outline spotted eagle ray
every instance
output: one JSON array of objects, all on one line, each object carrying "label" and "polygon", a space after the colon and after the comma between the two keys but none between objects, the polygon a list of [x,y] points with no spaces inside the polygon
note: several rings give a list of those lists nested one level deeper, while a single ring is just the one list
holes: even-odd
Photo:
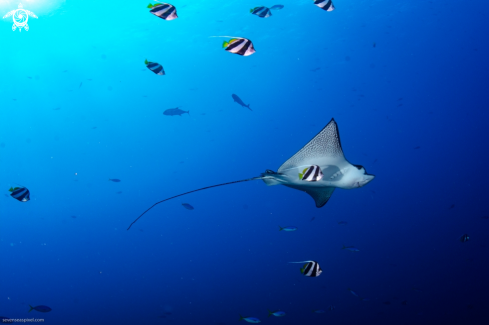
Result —
[{"label": "spotted eagle ray", "polygon": [[[291,188],[303,191],[310,195],[315,201],[316,207],[321,208],[327,203],[336,188],[349,189],[362,187],[374,179],[375,176],[368,174],[363,166],[350,164],[345,157],[341,145],[337,123],[333,118],[318,134],[296,153],[279,167],[278,171],[267,170],[257,177],[214,185],[198,189],[177,195],[163,200],[156,203],[149,208],[130,224],[127,230],[147,212],[155,206],[163,202],[191,193],[211,188],[237,183],[256,180],[263,180],[268,186],[281,184]],[[304,173],[310,166],[319,166],[324,176],[319,181],[308,181],[301,179]]]}]

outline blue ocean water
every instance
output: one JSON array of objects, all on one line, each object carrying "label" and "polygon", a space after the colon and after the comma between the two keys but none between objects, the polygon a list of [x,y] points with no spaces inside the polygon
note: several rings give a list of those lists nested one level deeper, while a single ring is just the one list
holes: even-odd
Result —
[{"label": "blue ocean water", "polygon": [[[265,324],[488,324],[489,314],[487,180],[487,89],[488,82],[487,1],[334,1],[335,11],[323,11],[310,0],[259,3],[251,1],[172,1],[180,18],[168,22],[149,13],[148,1],[121,2],[24,0],[21,5],[39,18],[28,17],[29,30],[12,30],[12,16],[1,19],[0,84],[0,183],[3,194],[0,198],[0,316],[16,319],[37,318],[48,324],[238,324],[241,315],[259,318]],[[274,170],[311,140],[333,117],[338,124],[343,150],[349,162],[362,165],[376,178],[363,188],[349,190],[337,189],[324,207],[318,209],[308,194],[283,186],[267,186],[260,180],[204,190],[157,205],[127,231],[131,222],[157,201],[199,188],[254,177],[268,169]],[[236,36],[251,39],[257,53],[244,57],[223,50],[224,39],[210,36]],[[304,277],[295,261],[316,260],[324,271],[319,277]],[[9,187],[27,186],[32,200],[22,203],[10,197]],[[284,4],[267,19],[250,14],[251,7]],[[146,68],[144,60],[161,63],[167,75],[156,75]],[[18,1],[0,1],[0,16],[18,8]],[[181,116],[164,116],[162,111],[177,107],[190,112]],[[29,306],[49,305],[51,312],[29,311]],[[234,103],[231,94],[237,94],[252,110]],[[268,310],[286,312],[285,317],[268,317]],[[280,227],[297,226],[294,232],[279,231]],[[347,251],[343,246],[355,246],[359,252]],[[469,241],[461,243],[461,235],[469,234]],[[195,210],[185,209],[181,203],[189,203]]]}]

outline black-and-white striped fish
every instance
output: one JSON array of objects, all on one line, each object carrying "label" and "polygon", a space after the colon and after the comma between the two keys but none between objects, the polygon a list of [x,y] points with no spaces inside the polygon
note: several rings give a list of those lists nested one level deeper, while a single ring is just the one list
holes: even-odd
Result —
[{"label": "black-and-white striped fish", "polygon": [[323,176],[323,174],[319,166],[315,165],[313,165],[309,167],[305,169],[304,169],[302,174],[299,174],[299,178],[304,181],[307,181],[312,182],[321,180]]},{"label": "black-and-white striped fish", "polygon": [[322,272],[322,270],[317,262],[311,260],[311,261],[291,262],[288,263],[305,263],[301,269],[301,273],[306,276],[309,277],[315,277],[319,276]]},{"label": "black-and-white striped fish", "polygon": [[314,3],[315,5],[324,10],[329,11],[333,11],[335,8],[332,2],[332,0],[315,0]]},{"label": "black-and-white striped fish", "polygon": [[463,243],[468,241],[469,239],[469,235],[467,234],[463,234],[465,235],[461,236],[460,241]]},{"label": "black-and-white striped fish", "polygon": [[254,9],[250,9],[250,13],[262,18],[267,18],[271,16],[272,15],[270,9],[266,7],[262,6],[260,7],[255,7]]},{"label": "black-and-white striped fish", "polygon": [[9,195],[15,199],[21,202],[26,202],[30,200],[30,193],[28,189],[24,187],[18,187],[12,188],[12,187],[8,190],[12,193]]},{"label": "black-and-white striped fish", "polygon": [[153,5],[149,3],[148,8],[151,8],[150,13],[151,13],[162,19],[167,20],[172,20],[178,18],[177,14],[176,9],[173,5],[165,3],[161,3]]},{"label": "black-and-white striped fish", "polygon": [[158,75],[165,75],[165,72],[162,66],[159,64],[155,62],[150,62],[147,60],[145,60],[145,63],[148,69],[149,69],[153,72]]},{"label": "black-and-white striped fish", "polygon": [[248,56],[256,52],[255,51],[253,44],[250,39],[242,38],[233,38],[228,42],[224,41],[223,46],[224,47],[226,51],[243,56]]}]

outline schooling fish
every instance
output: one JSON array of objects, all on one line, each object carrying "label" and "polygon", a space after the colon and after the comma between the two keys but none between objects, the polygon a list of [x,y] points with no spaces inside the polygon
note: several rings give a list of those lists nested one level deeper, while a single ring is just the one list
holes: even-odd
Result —
[{"label": "schooling fish", "polygon": [[354,296],[358,297],[360,296],[351,289],[352,288],[347,288],[347,290],[351,292]]},{"label": "schooling fish", "polygon": [[322,273],[322,269],[320,268],[318,263],[315,261],[304,261],[300,262],[288,262],[291,263],[305,263],[301,269],[301,273],[306,276],[309,277],[317,277]]},{"label": "schooling fish", "polygon": [[251,104],[246,105],[236,94],[232,94],[232,97],[234,101],[235,102],[244,107],[246,107],[251,110],[250,105]]},{"label": "schooling fish", "polygon": [[321,180],[323,178],[323,174],[320,167],[316,165],[314,165],[304,169],[302,173],[299,173],[299,179],[306,181],[313,182]]},{"label": "schooling fish", "polygon": [[119,179],[110,179],[110,178],[107,180],[114,182],[121,182],[121,180]]},{"label": "schooling fish", "polygon": [[281,230],[289,232],[291,231],[295,231],[299,228],[293,226],[281,227],[279,225],[280,230],[278,231],[283,231]]},{"label": "schooling fish", "polygon": [[282,5],[278,4],[280,5],[275,5],[270,8],[270,9],[275,10],[279,10],[284,8],[284,5]]},{"label": "schooling fish", "polygon": [[272,15],[270,9],[266,7],[262,6],[260,7],[255,7],[254,9],[250,9],[250,13],[262,18],[267,18],[271,16]]},{"label": "schooling fish", "polygon": [[469,235],[467,234],[465,234],[461,236],[459,240],[463,243],[468,241],[469,239]]},{"label": "schooling fish", "polygon": [[340,221],[339,220],[338,225],[345,225],[349,223],[345,221],[344,221]]},{"label": "schooling fish", "polygon": [[240,319],[238,320],[242,321],[240,320],[245,320],[246,322],[253,323],[258,323],[262,322],[257,318],[253,317],[244,317],[240,315]]},{"label": "schooling fish", "polygon": [[325,313],[325,310],[323,309],[317,309],[319,310],[314,310],[311,312],[321,314]]},{"label": "schooling fish", "polygon": [[151,13],[156,16],[165,20],[172,20],[178,18],[177,14],[176,9],[173,5],[165,3],[162,3],[158,4],[150,4],[146,7],[151,9],[150,12]]},{"label": "schooling fish", "polygon": [[189,116],[189,111],[184,111],[182,110],[177,107],[178,108],[168,109],[163,112],[163,115],[170,116],[174,116],[176,115],[181,116],[183,114],[187,113]]},{"label": "schooling fish", "polygon": [[315,5],[324,10],[329,11],[333,11],[335,8],[332,2],[332,0],[315,0],[314,3]]},{"label": "schooling fish", "polygon": [[10,196],[17,200],[21,202],[26,202],[30,200],[30,193],[28,189],[24,187],[18,187],[12,188],[12,187],[8,190],[11,192]]},{"label": "schooling fish", "polygon": [[355,246],[349,246],[347,247],[343,245],[342,249],[346,249],[352,252],[357,252],[361,251],[359,249],[354,247]]},{"label": "schooling fish", "polygon": [[183,205],[186,209],[190,210],[194,210],[194,207],[187,203],[182,203],[182,207]]},{"label": "schooling fish", "polygon": [[30,305],[29,304],[30,309],[29,311],[30,313],[33,309],[34,310],[45,313],[48,312],[50,312],[52,309],[50,307],[42,305],[37,306],[33,307]]},{"label": "schooling fish", "polygon": [[232,38],[231,40],[223,42],[223,47],[226,51],[243,56],[248,56],[256,52],[253,45],[252,41],[248,39],[244,38]]},{"label": "schooling fish", "polygon": [[273,316],[271,315],[278,317],[282,317],[286,315],[285,312],[281,311],[277,311],[273,312],[269,310],[268,311],[268,317]]},{"label": "schooling fish", "polygon": [[155,62],[151,62],[147,60],[145,60],[146,67],[153,72],[158,75],[165,75],[165,72],[162,66],[159,64]]}]

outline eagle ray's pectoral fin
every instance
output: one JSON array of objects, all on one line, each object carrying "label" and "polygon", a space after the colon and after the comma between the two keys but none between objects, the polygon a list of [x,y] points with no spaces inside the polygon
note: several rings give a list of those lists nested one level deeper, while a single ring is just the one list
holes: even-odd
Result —
[{"label": "eagle ray's pectoral fin", "polygon": [[324,187],[322,188],[309,188],[305,190],[304,191],[311,196],[314,200],[316,204],[316,207],[319,208],[323,207],[329,200],[334,191],[335,187]]}]

